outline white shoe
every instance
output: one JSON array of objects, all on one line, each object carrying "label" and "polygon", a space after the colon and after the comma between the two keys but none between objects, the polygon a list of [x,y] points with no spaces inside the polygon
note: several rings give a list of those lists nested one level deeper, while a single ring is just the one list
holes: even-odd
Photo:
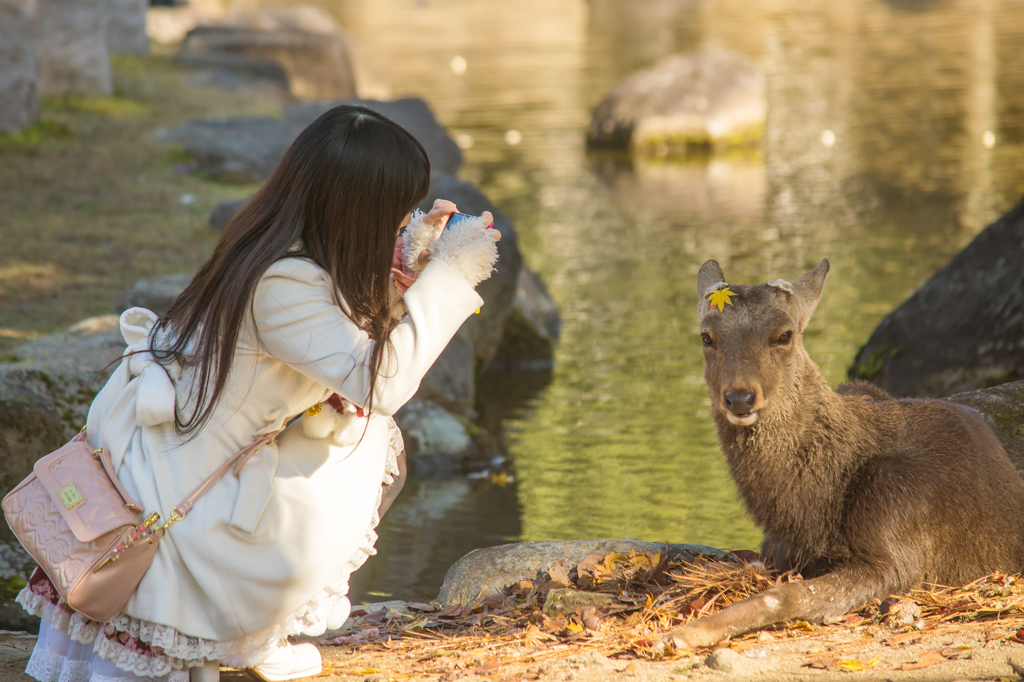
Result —
[{"label": "white shoe", "polygon": [[319,675],[323,670],[321,654],[316,646],[310,643],[292,644],[286,644],[275,649],[268,658],[259,664],[247,670],[250,675],[265,682],[281,682]]}]

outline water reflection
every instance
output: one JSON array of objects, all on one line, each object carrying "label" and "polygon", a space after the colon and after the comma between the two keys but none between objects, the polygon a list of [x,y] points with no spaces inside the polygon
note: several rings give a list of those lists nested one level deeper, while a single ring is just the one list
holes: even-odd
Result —
[{"label": "water reflection", "polygon": [[[412,482],[381,529],[381,555],[356,577],[361,589],[418,597],[433,597],[445,568],[467,549],[507,540],[626,536],[737,547],[755,545],[759,535],[742,514],[711,429],[696,332],[694,276],[703,259],[716,257],[734,282],[797,276],[826,256],[834,265],[824,299],[807,332],[806,345],[830,382],[840,381],[856,350],[880,319],[1024,192],[1024,12],[1015,0],[852,0],[848,2],[776,0],[527,0],[499,3],[464,0],[321,0],[389,79],[395,94],[421,94],[455,133],[473,137],[463,177],[481,186],[516,222],[527,262],[544,276],[564,315],[563,337],[550,383],[523,391],[507,404],[485,398],[502,394],[503,379],[488,376],[480,409],[482,419],[502,437],[519,482],[505,489],[459,481]],[[706,46],[734,49],[759,61],[768,76],[769,116],[761,156],[677,163],[585,156],[582,132],[592,106],[622,78],[672,52]],[[237,0],[242,4],[288,4],[289,0]],[[505,143],[509,129],[522,132],[519,145]],[[464,73],[451,70],[454,56],[465,58]]]}]

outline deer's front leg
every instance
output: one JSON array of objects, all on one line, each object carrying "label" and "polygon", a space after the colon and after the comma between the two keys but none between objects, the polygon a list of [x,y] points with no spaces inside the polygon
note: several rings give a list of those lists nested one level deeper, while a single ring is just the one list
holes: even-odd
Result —
[{"label": "deer's front leg", "polygon": [[832,572],[814,579],[781,585],[729,606],[714,616],[699,619],[674,630],[666,636],[678,647],[693,648],[711,646],[724,639],[788,620],[803,620],[819,623],[827,619],[837,618],[877,597],[882,598],[901,589],[892,578],[881,571],[865,566],[843,566]]}]

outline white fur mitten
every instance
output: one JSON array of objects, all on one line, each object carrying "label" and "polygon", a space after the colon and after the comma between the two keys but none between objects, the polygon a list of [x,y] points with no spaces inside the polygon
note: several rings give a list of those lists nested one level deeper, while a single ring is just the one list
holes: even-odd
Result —
[{"label": "white fur mitten", "polygon": [[403,236],[405,241],[404,264],[409,270],[418,274],[427,263],[420,261],[419,256],[423,250],[428,250],[433,258],[439,258],[458,272],[474,287],[490,277],[498,257],[496,238],[488,229],[488,220],[479,216],[462,220],[444,229],[435,241],[435,227],[422,222],[423,214],[418,211],[413,217]]},{"label": "white fur mitten", "polygon": [[417,277],[427,263],[419,261],[419,255],[423,250],[431,251],[438,234],[436,227],[423,221],[427,214],[418,209],[412,212],[411,220],[402,235],[404,242],[403,260],[406,271]]}]

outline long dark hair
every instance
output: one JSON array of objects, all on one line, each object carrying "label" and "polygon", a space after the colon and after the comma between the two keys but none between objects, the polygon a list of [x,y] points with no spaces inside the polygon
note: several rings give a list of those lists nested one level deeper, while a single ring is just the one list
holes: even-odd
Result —
[{"label": "long dark hair", "polygon": [[234,356],[239,330],[251,310],[256,285],[271,264],[291,254],[305,257],[329,273],[336,300],[349,318],[375,341],[370,357],[371,381],[367,409],[372,409],[374,390],[394,324],[389,293],[389,272],[400,222],[426,196],[429,185],[430,165],[423,147],[412,135],[385,117],[363,106],[338,106],[323,114],[297,137],[267,182],[226,225],[213,253],[155,327],[152,337],[155,355],[159,361],[175,361],[194,368],[189,415],[176,414],[176,430],[181,434],[194,433],[208,422],[225,387]]}]

